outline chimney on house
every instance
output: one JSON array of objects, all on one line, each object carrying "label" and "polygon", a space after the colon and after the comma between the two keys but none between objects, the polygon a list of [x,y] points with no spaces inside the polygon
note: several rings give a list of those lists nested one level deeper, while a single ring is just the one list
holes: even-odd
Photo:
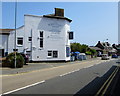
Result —
[{"label": "chimney on house", "polygon": [[55,8],[55,16],[59,16],[64,17],[64,9],[59,8]]}]

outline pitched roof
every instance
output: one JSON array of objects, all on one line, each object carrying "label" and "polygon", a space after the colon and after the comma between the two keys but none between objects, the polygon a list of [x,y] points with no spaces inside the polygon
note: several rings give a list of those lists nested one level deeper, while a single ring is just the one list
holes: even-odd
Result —
[{"label": "pitched roof", "polygon": [[90,46],[89,48],[97,50],[103,50],[99,48],[94,46]]},{"label": "pitched roof", "polygon": [[61,16],[57,16],[54,14],[49,14],[47,15],[43,15],[43,17],[52,18],[60,19],[64,19],[70,22],[72,22],[72,20],[66,17]]}]

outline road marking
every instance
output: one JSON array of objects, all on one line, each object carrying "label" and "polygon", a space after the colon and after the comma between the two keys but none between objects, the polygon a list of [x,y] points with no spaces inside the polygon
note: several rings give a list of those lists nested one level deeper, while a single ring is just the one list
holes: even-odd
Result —
[{"label": "road marking", "polygon": [[88,66],[84,67],[84,68],[88,68],[93,66],[95,65],[92,65]]},{"label": "road marking", "polygon": [[[13,90],[2,94],[3,95],[12,93],[23,89],[37,85],[45,82],[45,80],[39,82],[29,85],[28,85],[24,87]],[[0,93],[0,95],[1,95],[1,94]]]},{"label": "road marking", "polygon": [[[113,79],[117,73],[119,69],[119,67],[116,67],[109,77],[107,79],[102,86],[95,95],[96,96],[101,95],[99,96],[104,96],[105,93],[111,83]],[[104,90],[104,88],[105,88],[105,89]],[[102,92],[102,90],[103,90],[103,91]],[[101,93],[101,94],[100,95],[100,93]]]},{"label": "road marking", "polygon": [[[80,69],[78,69],[75,70],[70,72],[64,73],[66,74],[59,75],[60,77],[73,73],[77,71],[80,71]],[[87,66],[82,68],[81,69],[86,68],[88,68],[93,66],[95,65],[89,65],[91,66]]]},{"label": "road marking", "polygon": [[79,71],[81,69],[77,69],[75,70],[70,72],[64,73],[66,74],[59,75],[60,77],[73,73]]},{"label": "road marking", "polygon": [[59,76],[61,77],[69,74],[69,72],[61,75]]}]

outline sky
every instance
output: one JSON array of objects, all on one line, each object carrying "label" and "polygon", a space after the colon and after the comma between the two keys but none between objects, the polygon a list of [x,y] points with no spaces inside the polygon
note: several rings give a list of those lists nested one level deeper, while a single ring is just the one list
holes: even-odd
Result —
[{"label": "sky", "polygon": [[[29,14],[42,16],[43,15],[50,14],[54,13],[54,8],[63,8],[65,11],[65,17],[72,19],[72,21],[70,25],[71,27],[71,31],[75,32],[74,33],[74,39],[70,41],[73,42],[77,42],[81,44],[85,44],[90,46],[94,46],[96,45],[98,41],[105,42],[109,42],[112,44],[118,44],[118,3],[116,2],[17,2],[17,27],[24,25],[24,14]],[[2,2],[2,28],[15,28],[15,3],[13,2]]]}]

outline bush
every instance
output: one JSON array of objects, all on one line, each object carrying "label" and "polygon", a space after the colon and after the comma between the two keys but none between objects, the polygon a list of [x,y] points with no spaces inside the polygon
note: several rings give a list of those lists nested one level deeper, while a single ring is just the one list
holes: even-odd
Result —
[{"label": "bush", "polygon": [[[6,59],[5,63],[7,63],[8,67],[15,68],[15,52],[11,53],[6,57]],[[25,61],[24,60],[23,56],[20,54],[16,52],[16,68],[20,68],[23,67]]]}]

